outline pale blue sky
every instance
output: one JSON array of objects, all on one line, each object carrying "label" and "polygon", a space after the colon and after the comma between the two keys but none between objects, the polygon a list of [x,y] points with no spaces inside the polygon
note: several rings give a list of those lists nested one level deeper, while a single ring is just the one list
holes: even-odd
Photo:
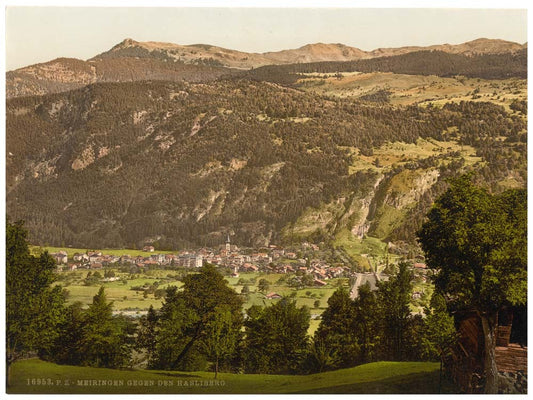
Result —
[{"label": "pale blue sky", "polygon": [[368,51],[380,47],[396,47],[409,45],[456,44],[482,37],[507,40],[523,43],[527,41],[527,10],[479,9],[387,9],[346,8],[342,9],[306,8],[293,9],[269,8],[177,8],[27,7],[9,7],[6,11],[6,69],[10,70],[60,57],[87,59],[108,49],[128,37],[140,41],[161,41],[182,44],[204,43],[249,52],[263,52],[294,48],[310,43],[341,43]]}]

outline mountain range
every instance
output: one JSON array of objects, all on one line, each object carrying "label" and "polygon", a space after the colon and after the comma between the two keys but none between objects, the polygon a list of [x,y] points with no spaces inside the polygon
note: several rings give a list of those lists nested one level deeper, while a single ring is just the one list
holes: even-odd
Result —
[{"label": "mountain range", "polygon": [[327,44],[319,43],[306,45],[297,49],[262,53],[247,53],[204,44],[188,45],[154,42],[138,42],[131,39],[126,39],[109,50],[85,61],[71,58],[61,58],[7,72],[6,77],[6,98],[61,92],[81,87],[90,83],[103,82],[116,82],[146,80],[181,80],[193,82],[212,80],[238,69],[246,70],[263,66],[330,61],[350,61],[394,56],[423,51],[437,51],[468,56],[495,54],[515,53],[526,48],[527,44],[523,45],[508,41],[492,39],[479,39],[456,45],[445,44],[424,47],[414,46],[395,48],[380,48],[369,52],[341,44]]},{"label": "mountain range", "polygon": [[[435,198],[446,189],[448,178],[471,171],[479,183],[496,192],[512,187],[526,187],[527,177],[527,56],[522,45],[501,41],[480,40],[456,46],[375,50],[369,53],[339,45],[311,45],[292,51],[254,55],[202,45],[182,46],[149,42],[140,44],[129,39],[88,61],[60,59],[7,73],[6,132],[6,209],[9,219],[25,219],[33,243],[87,248],[140,247],[150,242],[162,250],[221,244],[230,233],[233,243],[260,247],[273,243],[322,242],[364,267],[369,261],[360,254],[375,252],[375,243],[388,243],[388,251],[404,252],[416,246],[415,233]],[[301,57],[315,62],[260,67],[261,63],[293,63]]]}]

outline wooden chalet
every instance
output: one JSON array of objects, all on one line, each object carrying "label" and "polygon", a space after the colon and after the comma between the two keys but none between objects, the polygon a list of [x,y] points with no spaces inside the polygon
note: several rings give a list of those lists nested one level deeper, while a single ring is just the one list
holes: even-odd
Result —
[{"label": "wooden chalet", "polygon": [[[464,393],[483,393],[483,363],[485,354],[484,345],[484,336],[480,317],[474,311],[468,312],[456,313],[455,317],[458,336],[458,341],[444,361],[444,366],[447,374],[460,388]],[[513,336],[513,308],[506,308],[499,313],[496,346],[496,363],[499,374],[500,393],[526,393],[527,389],[521,382],[527,382],[527,338],[523,341],[524,333],[517,332]],[[525,330],[523,323],[519,323],[515,329]],[[521,319],[525,318],[522,314]]]}]

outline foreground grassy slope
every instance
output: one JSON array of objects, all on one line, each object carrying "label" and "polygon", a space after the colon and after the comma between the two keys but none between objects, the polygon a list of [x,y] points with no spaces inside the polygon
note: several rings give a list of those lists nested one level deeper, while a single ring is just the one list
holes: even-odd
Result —
[{"label": "foreground grassy slope", "polygon": [[[188,373],[168,371],[138,371],[114,370],[99,368],[62,366],[34,359],[19,362],[13,365],[11,383],[9,393],[142,393],[299,393],[307,392],[312,393],[438,393],[439,367],[437,363],[408,362],[378,362],[347,369],[303,376],[230,374],[222,373],[217,381],[213,380],[213,373],[205,372]],[[104,380],[117,382],[120,386],[101,385]],[[450,387],[446,386],[444,391],[451,393]]]}]

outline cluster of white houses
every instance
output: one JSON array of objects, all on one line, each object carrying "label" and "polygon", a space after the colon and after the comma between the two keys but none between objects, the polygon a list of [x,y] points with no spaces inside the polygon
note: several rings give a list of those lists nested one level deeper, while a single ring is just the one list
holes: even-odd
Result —
[{"label": "cluster of white houses", "polygon": [[[321,260],[308,260],[299,258],[295,251],[286,250],[277,246],[273,245],[259,252],[249,251],[242,251],[236,246],[231,244],[228,236],[225,246],[217,250],[203,248],[196,251],[184,251],[177,254],[158,254],[152,246],[143,247],[143,251],[151,254],[135,256],[123,255],[108,255],[98,251],[88,251],[84,253],[75,253],[70,260],[66,251],[61,251],[51,254],[60,269],[76,270],[81,268],[88,269],[96,269],[119,265],[134,265],[140,268],[160,266],[167,266],[193,268],[198,268],[208,263],[233,269],[233,275],[237,277],[239,272],[247,272],[262,271],[278,273],[301,273],[312,274],[316,280],[318,285],[325,284],[324,280],[342,276],[349,271],[349,267],[332,267]],[[319,251],[318,246],[304,242],[301,249]]]},{"label": "cluster of white houses", "polygon": [[[307,274],[312,275],[316,286],[326,286],[326,279],[351,276],[350,268],[346,266],[331,266],[320,259],[308,259],[298,258],[298,254],[294,251],[285,249],[272,245],[260,252],[242,251],[236,246],[231,244],[228,236],[225,246],[217,250],[203,248],[196,251],[184,251],[177,254],[157,254],[152,246],[146,246],[143,251],[154,254],[134,256],[122,255],[106,255],[99,251],[88,251],[84,253],[75,253],[70,261],[66,251],[51,254],[56,261],[60,269],[76,270],[80,268],[95,269],[120,265],[132,265],[142,268],[149,268],[159,266],[164,266],[194,268],[200,268],[206,263],[229,268],[233,270],[233,276],[238,276],[240,272],[250,272],[261,271],[275,273],[294,273],[302,275]],[[320,250],[315,244],[303,243],[300,250],[310,250],[316,251]],[[426,268],[425,264],[418,263],[413,265],[414,269],[419,271]]]},{"label": "cluster of white houses", "polygon": [[137,256],[123,255],[119,256],[115,255],[106,255],[99,251],[88,251],[85,253],[75,253],[70,261],[68,255],[65,251],[50,254],[61,269],[67,268],[70,270],[75,270],[80,268],[91,269],[97,269],[110,266],[121,265],[135,265],[139,267],[170,266],[180,266],[194,268],[198,268],[202,266],[204,262],[202,256],[192,253],[183,253],[178,255],[172,254],[152,254],[148,256]]}]

